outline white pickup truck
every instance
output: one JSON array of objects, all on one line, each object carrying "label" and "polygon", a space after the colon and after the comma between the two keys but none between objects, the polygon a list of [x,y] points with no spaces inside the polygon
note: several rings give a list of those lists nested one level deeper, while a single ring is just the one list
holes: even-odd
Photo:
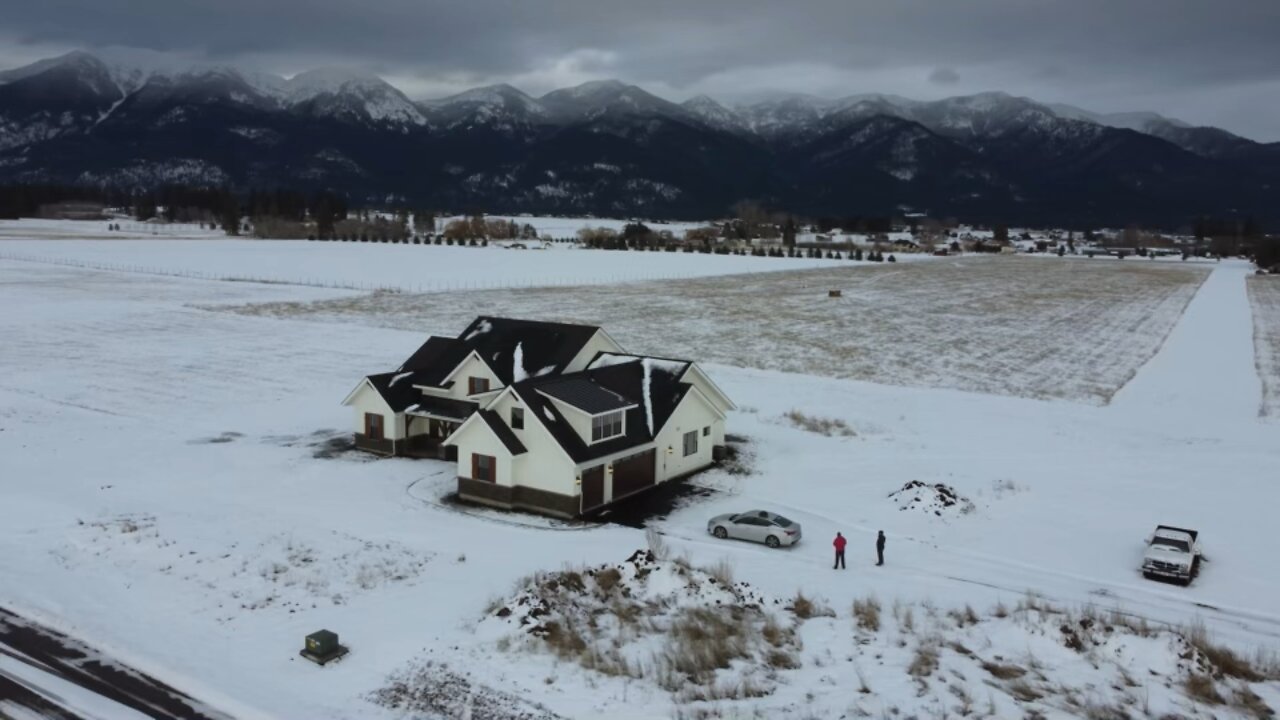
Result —
[{"label": "white pickup truck", "polygon": [[1144,554],[1142,568],[1144,576],[1149,579],[1164,578],[1176,580],[1185,585],[1189,584],[1198,572],[1201,555],[1197,531],[1169,526],[1160,525],[1147,540],[1147,548]]}]

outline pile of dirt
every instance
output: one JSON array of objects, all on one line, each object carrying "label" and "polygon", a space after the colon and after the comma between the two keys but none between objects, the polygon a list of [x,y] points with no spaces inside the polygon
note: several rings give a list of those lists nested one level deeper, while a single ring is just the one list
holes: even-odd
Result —
[{"label": "pile of dirt", "polygon": [[964,515],[972,512],[975,508],[974,504],[967,498],[959,494],[951,487],[943,483],[927,484],[918,480],[913,480],[887,496],[896,503],[900,511],[920,511],[940,517]]}]

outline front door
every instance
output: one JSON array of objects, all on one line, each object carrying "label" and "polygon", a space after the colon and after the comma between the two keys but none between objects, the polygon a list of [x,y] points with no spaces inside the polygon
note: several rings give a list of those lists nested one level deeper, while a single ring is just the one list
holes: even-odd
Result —
[{"label": "front door", "polygon": [[592,509],[598,507],[604,503],[604,466],[600,465],[583,471],[582,476],[581,505],[581,512],[585,513]]}]

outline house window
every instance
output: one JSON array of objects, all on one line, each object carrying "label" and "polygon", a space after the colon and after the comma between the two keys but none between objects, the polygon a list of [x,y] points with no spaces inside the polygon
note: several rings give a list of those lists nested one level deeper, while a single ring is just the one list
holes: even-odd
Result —
[{"label": "house window", "polygon": [[524,429],[524,409],[517,407],[513,407],[511,411],[511,419],[510,424],[513,429]]},{"label": "house window", "polygon": [[684,433],[683,438],[683,455],[686,457],[696,454],[698,451],[698,432],[695,430]]},{"label": "house window", "polygon": [[592,417],[592,443],[620,436],[623,432],[623,425],[624,411],[618,411]]},{"label": "house window", "polygon": [[703,428],[702,433],[702,437],[706,437],[710,435],[710,428],[711,427],[707,426]]},{"label": "house window", "polygon": [[473,395],[488,392],[490,388],[489,379],[480,377],[468,377],[468,394]]},{"label": "house window", "polygon": [[379,440],[384,439],[384,432],[383,425],[384,419],[382,415],[374,413],[365,413],[364,418],[365,438],[372,440]]},{"label": "house window", "polygon": [[496,459],[491,456],[476,454],[472,454],[472,479],[483,481],[494,482],[496,478]]}]

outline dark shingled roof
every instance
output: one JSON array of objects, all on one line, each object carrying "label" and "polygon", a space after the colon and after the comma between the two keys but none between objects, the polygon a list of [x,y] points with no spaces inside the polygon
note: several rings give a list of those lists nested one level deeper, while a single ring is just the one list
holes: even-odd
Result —
[{"label": "dark shingled roof", "polygon": [[474,351],[489,365],[504,385],[510,385],[515,379],[515,348],[520,348],[524,377],[559,375],[600,328],[593,326],[480,316],[476,318],[457,338],[431,337],[401,365],[399,372],[412,372],[409,385],[444,387],[444,380]]},{"label": "dark shingled roof", "polygon": [[526,448],[511,430],[493,410],[481,410],[477,412],[480,417],[493,431],[512,455],[518,455],[528,452]]},{"label": "dark shingled roof", "polygon": [[420,390],[413,388],[415,372],[392,372],[371,375],[366,378],[395,412],[403,412],[405,408],[418,401],[422,394]]},{"label": "dark shingled roof", "polygon": [[405,409],[409,412],[424,413],[441,417],[462,420],[468,417],[480,407],[478,403],[450,398],[444,398],[421,394],[421,391],[414,391],[420,393],[416,400]]},{"label": "dark shingled roof", "polygon": [[[641,362],[628,362],[555,378],[536,378],[514,384],[513,389],[576,463],[582,463],[629,449],[649,442],[654,438],[647,423],[643,388],[644,366]],[[581,438],[550,400],[537,391],[567,379],[586,379],[623,397],[636,405],[625,412],[625,434],[591,446]],[[651,366],[650,393],[653,414],[654,432],[662,428],[691,386],[678,381],[677,376],[659,366]]]},{"label": "dark shingled roof", "polygon": [[465,344],[455,339],[432,336],[402,365],[400,370],[415,372],[414,384],[433,386],[439,386],[445,377],[464,360],[470,352],[470,348]]},{"label": "dark shingled roof", "polygon": [[514,364],[516,347],[520,347],[525,377],[560,374],[600,328],[593,326],[480,316],[458,336],[458,341],[470,350],[475,350],[492,369],[505,386],[515,381]]},{"label": "dark shingled roof", "polygon": [[636,402],[593,382],[586,376],[573,375],[558,381],[539,385],[538,390],[589,414],[594,415],[626,408]]}]

